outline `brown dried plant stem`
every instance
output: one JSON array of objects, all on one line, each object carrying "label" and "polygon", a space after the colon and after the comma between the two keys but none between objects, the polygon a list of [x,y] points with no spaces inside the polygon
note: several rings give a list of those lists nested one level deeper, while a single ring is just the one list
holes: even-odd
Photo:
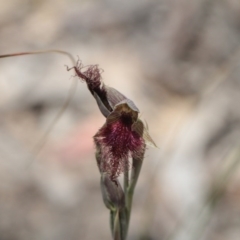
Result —
[{"label": "brown dried plant stem", "polygon": [[[63,105],[55,117],[52,121],[43,135],[39,140],[35,146],[32,151],[32,154],[33,158],[30,163],[36,158],[44,146],[47,140],[47,138],[54,126],[61,117],[64,112],[69,105],[76,91],[77,87],[77,80],[73,80],[69,90],[68,93],[67,97]],[[56,49],[50,49],[48,50],[33,51],[25,52],[21,52],[8,54],[0,55],[0,58],[16,57],[18,56],[33,55],[44,54],[55,53],[64,55],[68,57],[74,66],[76,62],[73,56],[69,53],[65,51]]]},{"label": "brown dried plant stem", "polygon": [[25,52],[21,52],[8,54],[0,55],[0,58],[14,57],[18,56],[31,55],[43,54],[50,53],[55,53],[62,54],[68,56],[74,65],[75,65],[76,62],[73,56],[69,53],[65,51],[56,49],[51,49],[47,50],[33,51]]}]

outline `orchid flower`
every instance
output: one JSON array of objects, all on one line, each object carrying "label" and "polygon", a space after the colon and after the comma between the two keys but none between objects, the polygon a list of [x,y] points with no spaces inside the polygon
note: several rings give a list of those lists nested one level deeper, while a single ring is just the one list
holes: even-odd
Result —
[{"label": "orchid flower", "polygon": [[77,76],[86,82],[89,90],[95,99],[100,110],[106,119],[105,123],[94,136],[94,141],[98,154],[97,161],[100,171],[108,174],[113,181],[122,173],[127,169],[129,169],[129,158],[133,158],[138,159],[143,156],[146,144],[156,146],[143,123],[139,118],[139,110],[134,103],[134,102],[115,89],[104,84],[101,78],[101,69],[98,68],[98,65],[91,65],[84,71],[82,63],[78,60],[77,64],[74,68]]},{"label": "orchid flower", "polygon": [[[139,117],[139,110],[134,102],[115,89],[104,84],[101,78],[101,69],[98,68],[98,65],[91,65],[85,68],[79,59],[75,66],[66,70],[74,69],[77,76],[81,79],[86,82],[88,88],[92,95],[95,99],[100,111],[107,120],[104,124],[93,137],[96,148],[96,159],[101,175],[101,189],[105,205],[110,211],[110,219],[112,234],[113,238],[122,240],[126,239],[130,218],[132,199],[134,190],[141,168],[144,155],[146,149],[146,145],[157,147]],[[124,192],[117,178],[118,178],[121,173],[124,173]],[[132,168],[130,181],[128,170]],[[129,160],[132,159],[132,167]]]}]

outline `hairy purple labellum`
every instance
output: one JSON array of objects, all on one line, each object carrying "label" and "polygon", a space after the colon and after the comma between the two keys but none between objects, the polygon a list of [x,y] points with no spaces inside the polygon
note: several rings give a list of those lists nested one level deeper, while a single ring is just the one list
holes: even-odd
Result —
[{"label": "hairy purple labellum", "polygon": [[110,122],[106,122],[102,128],[98,132],[94,137],[94,140],[97,146],[99,146],[102,154],[102,160],[99,167],[102,172],[106,172],[110,175],[112,180],[113,180],[117,177],[128,168],[129,162],[129,157],[137,156],[143,150],[145,145],[143,137],[136,132],[132,130],[133,121],[131,113],[121,112],[120,116],[114,121]]}]

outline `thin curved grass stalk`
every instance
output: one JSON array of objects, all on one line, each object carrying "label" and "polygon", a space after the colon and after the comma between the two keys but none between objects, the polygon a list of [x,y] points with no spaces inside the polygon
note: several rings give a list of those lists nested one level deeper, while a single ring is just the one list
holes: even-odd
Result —
[{"label": "thin curved grass stalk", "polygon": [[[67,98],[61,108],[52,121],[43,135],[32,150],[32,154],[30,154],[34,157],[30,159],[32,160],[30,161],[28,166],[32,165],[31,164],[37,157],[46,143],[48,137],[52,130],[54,126],[58,121],[61,117],[64,112],[69,105],[74,96],[75,93],[77,88],[77,83],[78,83],[76,79],[73,79],[72,83],[68,92]],[[56,49],[48,49],[50,50],[32,51],[26,52],[22,52],[7,54],[0,55],[0,58],[5,58],[21,56],[32,55],[44,54],[55,53],[64,55],[68,57],[72,63],[73,64],[77,63],[76,62],[73,56],[69,53],[68,52]]]},{"label": "thin curved grass stalk", "polygon": [[56,53],[65,55],[69,57],[73,64],[75,64],[75,60],[73,56],[69,53],[65,51],[56,49],[50,49],[48,50],[33,51],[25,52],[21,52],[8,54],[4,54],[0,55],[0,58],[17,57],[15,56],[33,55],[42,54],[51,53]]},{"label": "thin curved grass stalk", "polygon": [[[124,203],[124,207],[120,207],[117,205],[112,209],[110,209],[110,224],[112,235],[114,240],[118,239],[123,240],[127,239],[127,236],[130,223],[130,219],[132,207],[132,203],[134,192],[141,169],[143,160],[143,158],[134,158],[133,161],[133,165],[131,175],[131,179],[128,179],[129,173],[130,172],[125,172],[124,175],[124,195],[125,199]],[[111,192],[112,196],[113,197],[114,196],[113,192]],[[113,186],[117,186],[113,182]],[[119,184],[117,187],[119,188]]]}]

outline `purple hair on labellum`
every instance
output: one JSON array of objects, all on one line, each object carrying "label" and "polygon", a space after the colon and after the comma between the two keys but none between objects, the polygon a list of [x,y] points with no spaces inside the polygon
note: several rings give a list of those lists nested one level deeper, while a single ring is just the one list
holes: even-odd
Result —
[{"label": "purple hair on labellum", "polygon": [[129,169],[129,158],[138,155],[138,153],[143,151],[144,145],[144,139],[136,132],[131,130],[132,122],[129,115],[122,114],[118,120],[109,123],[104,125],[98,132],[94,137],[94,139],[96,146],[100,146],[103,161],[100,162],[100,170],[103,172],[107,172],[112,180],[116,179],[119,175],[127,169]]},{"label": "purple hair on labellum", "polygon": [[124,100],[115,106],[113,111],[108,117],[106,122],[102,128],[98,131],[94,138],[95,143],[100,149],[102,160],[99,164],[99,167],[102,172],[107,172],[110,176],[113,181],[123,172],[127,169],[129,169],[129,158],[133,157],[138,159],[138,156],[142,156],[142,154],[145,148],[145,141],[143,137],[143,127],[141,131],[136,131],[134,127],[138,121],[138,110],[131,105],[132,101]]}]

